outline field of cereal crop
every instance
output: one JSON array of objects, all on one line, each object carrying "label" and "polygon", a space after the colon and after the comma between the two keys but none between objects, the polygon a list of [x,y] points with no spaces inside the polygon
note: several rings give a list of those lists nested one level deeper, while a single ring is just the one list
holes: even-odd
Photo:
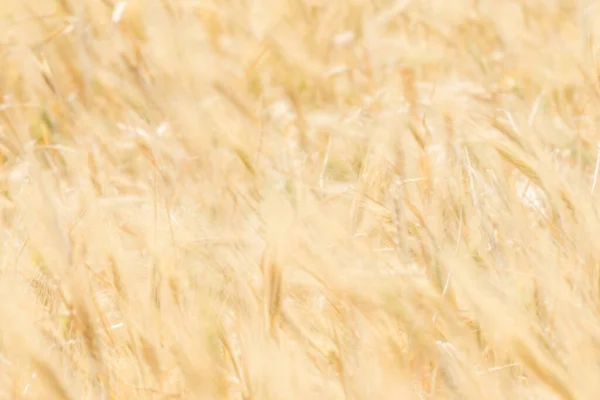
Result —
[{"label": "field of cereal crop", "polygon": [[0,0],[0,399],[190,399],[291,400],[444,399],[467,400],[534,399],[595,400],[600,393],[600,156],[600,2],[587,0]]}]

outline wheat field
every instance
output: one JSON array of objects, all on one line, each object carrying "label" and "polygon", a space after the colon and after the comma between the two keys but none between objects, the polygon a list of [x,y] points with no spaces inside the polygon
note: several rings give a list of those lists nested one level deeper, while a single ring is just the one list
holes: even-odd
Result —
[{"label": "wheat field", "polygon": [[596,188],[600,161],[600,2],[580,0],[0,0],[1,54],[0,97],[0,399],[337,399],[511,399],[598,399],[600,392],[600,188]]}]

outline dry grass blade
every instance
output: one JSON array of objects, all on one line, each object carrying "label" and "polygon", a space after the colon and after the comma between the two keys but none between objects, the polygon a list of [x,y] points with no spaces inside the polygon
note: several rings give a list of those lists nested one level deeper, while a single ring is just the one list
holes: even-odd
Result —
[{"label": "dry grass blade", "polygon": [[531,369],[536,376],[547,385],[553,389],[562,399],[569,400],[577,399],[569,386],[563,373],[554,368],[552,360],[545,359],[541,352],[533,350],[526,344],[519,340],[514,340],[513,345],[517,354],[518,354],[519,358],[527,368]]}]

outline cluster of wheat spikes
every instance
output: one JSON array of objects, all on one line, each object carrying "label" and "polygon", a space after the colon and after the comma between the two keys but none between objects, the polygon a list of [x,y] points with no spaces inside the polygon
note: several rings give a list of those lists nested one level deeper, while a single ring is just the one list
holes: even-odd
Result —
[{"label": "cluster of wheat spikes", "polygon": [[600,394],[600,195],[597,187],[600,102],[600,4],[596,1],[548,0],[0,0],[0,399],[487,399],[597,399]]}]

